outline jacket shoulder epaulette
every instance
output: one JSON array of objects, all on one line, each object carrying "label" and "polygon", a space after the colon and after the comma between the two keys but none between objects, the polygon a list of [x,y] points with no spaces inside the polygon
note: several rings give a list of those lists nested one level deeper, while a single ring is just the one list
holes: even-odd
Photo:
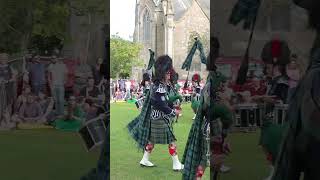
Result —
[{"label": "jacket shoulder epaulette", "polygon": [[167,92],[166,87],[164,84],[160,83],[156,88],[156,93],[160,93],[163,94]]}]

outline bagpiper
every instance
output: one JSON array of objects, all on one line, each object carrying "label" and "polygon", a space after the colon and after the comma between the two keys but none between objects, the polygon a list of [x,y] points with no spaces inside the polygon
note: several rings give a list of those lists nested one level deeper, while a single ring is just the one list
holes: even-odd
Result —
[{"label": "bagpiper", "polygon": [[177,111],[176,118],[175,122],[177,123],[180,115],[181,115],[182,109],[181,104],[183,100],[183,98],[180,94],[179,91],[179,87],[180,89],[178,82],[179,77],[178,73],[174,72],[173,72],[171,76],[171,87],[173,87],[169,89],[171,90],[169,93],[169,100],[172,104],[173,102],[173,108],[174,106],[176,113]]},{"label": "bagpiper", "polygon": [[195,119],[197,110],[199,106],[200,100],[200,96],[201,88],[200,84],[201,80],[201,76],[197,73],[192,76],[192,85],[193,93],[191,102],[191,106],[193,110],[194,114],[193,120]]},{"label": "bagpiper", "polygon": [[184,166],[179,162],[176,142],[176,138],[172,127],[172,123],[173,119],[176,115],[173,105],[169,100],[169,93],[172,87],[170,84],[170,78],[173,71],[172,59],[168,55],[165,55],[158,57],[155,63],[155,69],[153,79],[153,84],[150,89],[150,91],[146,96],[145,101],[140,114],[134,120],[129,123],[127,127],[131,136],[136,142],[139,148],[144,151],[140,165],[143,167],[152,167],[156,166],[150,161],[150,156],[155,144],[168,144],[168,150],[173,162],[172,168],[174,171],[178,171],[182,170]]},{"label": "bagpiper", "polygon": [[151,78],[149,73],[144,73],[143,76],[143,78],[140,84],[141,84],[143,91],[142,95],[140,96],[139,97],[135,103],[137,108],[140,109],[142,108],[144,101],[145,97],[148,93],[150,91],[151,83]]}]

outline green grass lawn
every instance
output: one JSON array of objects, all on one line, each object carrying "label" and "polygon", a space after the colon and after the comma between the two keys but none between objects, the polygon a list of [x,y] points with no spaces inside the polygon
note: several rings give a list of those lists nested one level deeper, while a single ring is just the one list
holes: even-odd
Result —
[{"label": "green grass lawn", "polygon": [[3,180],[79,180],[81,176],[87,173],[92,168],[96,166],[99,152],[93,152],[87,153],[79,136],[75,133],[70,133],[62,132],[52,129],[38,129],[36,130],[0,131],[0,179]]},{"label": "green grass lawn", "polygon": [[[151,157],[151,161],[158,166],[154,168],[142,168],[138,165],[142,157],[142,153],[138,151],[133,141],[127,133],[126,125],[140,113],[133,104],[121,103],[116,103],[111,105],[111,135],[110,139],[111,153],[110,161],[111,179],[118,180],[124,180],[128,179],[133,180],[141,180],[145,179],[150,180],[168,180],[181,179],[181,173],[172,171],[172,162],[167,149],[167,145],[156,145]],[[225,180],[261,180],[267,176],[269,172],[269,170],[263,154],[261,150],[257,145],[259,135],[254,133],[248,134],[237,133],[229,135],[229,140],[232,147],[232,154],[227,159],[226,165],[231,166],[232,170],[230,173],[221,175],[220,179]],[[179,123],[174,125],[175,134],[178,140],[177,145],[178,145],[179,159],[181,159],[192,122],[191,118],[194,117],[189,103],[183,106],[183,115],[180,119]],[[203,180],[209,180],[209,168],[207,170]]]}]

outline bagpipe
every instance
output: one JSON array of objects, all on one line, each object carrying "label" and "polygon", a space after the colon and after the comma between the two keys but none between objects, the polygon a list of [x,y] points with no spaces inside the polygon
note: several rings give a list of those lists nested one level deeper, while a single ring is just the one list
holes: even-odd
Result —
[{"label": "bagpipe", "polygon": [[[155,53],[151,48],[147,49],[149,50],[150,58],[149,57],[149,62],[147,67],[146,72],[143,76],[143,82],[147,77],[149,81],[150,79],[151,81],[152,73],[152,67],[154,66],[155,62]],[[141,96],[136,100],[135,104],[137,108],[138,109],[142,109],[145,99],[144,95]],[[145,74],[148,74],[146,77]]]},{"label": "bagpipe", "polygon": [[204,51],[203,46],[198,37],[195,37],[194,39],[195,41],[193,45],[184,62],[182,66],[182,69],[188,71],[187,77],[184,86],[184,88],[188,88],[189,74],[191,67],[192,61],[195,54],[196,50],[199,50],[200,54],[200,57],[201,63],[206,64],[206,56]]}]

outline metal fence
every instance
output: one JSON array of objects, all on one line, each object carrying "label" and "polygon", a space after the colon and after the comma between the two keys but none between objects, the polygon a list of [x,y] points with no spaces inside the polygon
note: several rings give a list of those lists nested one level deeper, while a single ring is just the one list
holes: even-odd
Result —
[{"label": "metal fence", "polygon": [[[261,104],[250,103],[246,104],[239,104],[235,106],[235,124],[234,122],[235,127],[245,128],[252,127],[261,127],[263,124],[264,119],[266,115],[266,111],[267,105],[265,104]],[[280,125],[284,123],[286,119],[286,116],[288,108],[288,104],[275,104],[272,112],[268,114],[272,118],[272,122],[276,124],[280,124]]]}]

